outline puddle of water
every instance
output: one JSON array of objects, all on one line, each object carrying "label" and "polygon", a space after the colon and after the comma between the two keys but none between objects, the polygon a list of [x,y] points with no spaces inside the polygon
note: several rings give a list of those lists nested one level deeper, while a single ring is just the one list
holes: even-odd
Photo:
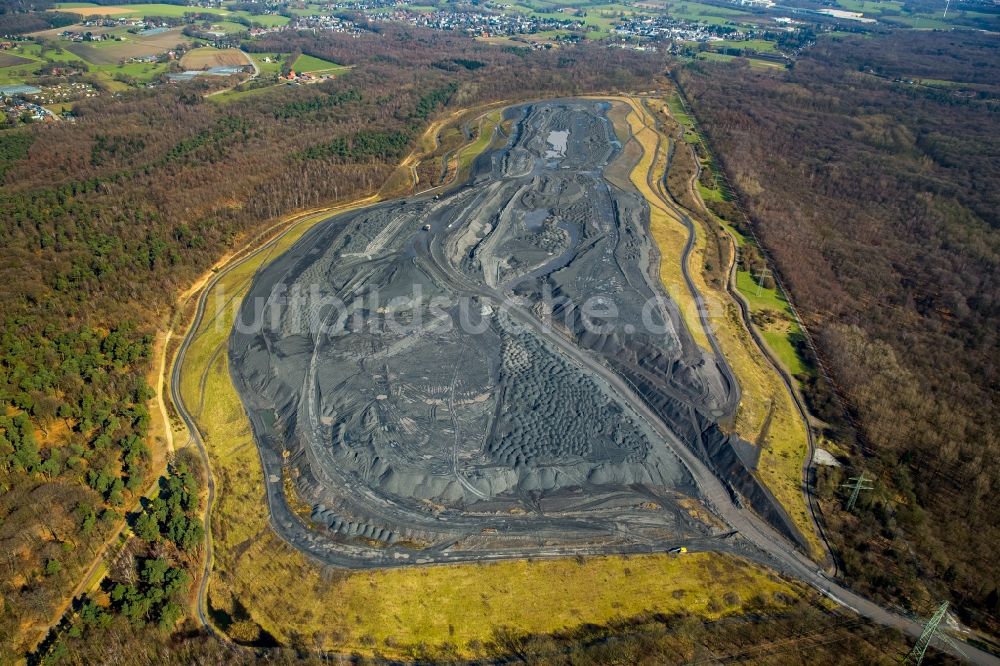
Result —
[{"label": "puddle of water", "polygon": [[552,148],[547,151],[545,157],[549,159],[566,157],[565,156],[569,133],[569,130],[555,130],[548,133],[547,141]]},{"label": "puddle of water", "polygon": [[539,231],[543,226],[544,222],[548,216],[548,209],[536,209],[526,212],[524,215],[523,221],[527,229],[531,231]]}]

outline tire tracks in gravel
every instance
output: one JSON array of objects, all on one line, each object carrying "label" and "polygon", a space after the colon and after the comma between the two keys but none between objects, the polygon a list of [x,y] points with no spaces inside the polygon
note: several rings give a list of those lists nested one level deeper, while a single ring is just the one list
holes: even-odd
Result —
[{"label": "tire tracks in gravel", "polygon": [[[761,551],[762,560],[815,588],[836,603],[879,623],[899,629],[912,636],[919,636],[922,626],[910,619],[885,609],[831,580],[810,560],[796,551],[794,547],[751,513],[732,504],[723,488],[714,477],[703,480],[710,500],[728,523]],[[227,637],[212,626],[207,613],[207,586],[212,566],[211,508],[215,495],[215,484],[203,439],[179,392],[181,372],[185,355],[198,330],[205,311],[207,296],[222,277],[235,268],[264,251],[273,249],[282,238],[308,218],[304,218],[292,224],[270,241],[220,269],[203,287],[198,299],[194,317],[178,349],[171,371],[171,396],[199,451],[208,479],[208,499],[205,512],[206,554],[203,572],[199,586],[197,613],[199,621],[212,635],[230,644]],[[584,356],[579,350],[555,341],[568,355],[618,388],[646,418],[656,419],[643,402],[616,374],[603,367],[595,367],[593,359]],[[1000,666],[1000,659],[966,643],[966,656],[975,663],[987,666]],[[527,325],[533,327],[532,318],[515,307],[511,309]],[[689,460],[689,464],[698,469],[697,460]],[[542,556],[559,556],[553,551]],[[488,297],[498,297],[491,293],[483,293]]]},{"label": "tire tracks in gravel", "polygon": [[[819,516],[818,500],[809,488],[809,478],[813,470],[813,459],[816,446],[815,437],[810,423],[808,410],[794,380],[785,367],[774,354],[753,324],[749,304],[737,288],[736,274],[738,247],[734,238],[727,232],[726,237],[731,245],[727,270],[726,291],[736,303],[740,311],[742,326],[749,334],[770,365],[781,379],[786,389],[791,396],[807,433],[807,456],[803,462],[800,482],[802,491],[810,510],[809,514],[814,531],[819,535],[825,551],[824,555],[830,576],[836,577],[840,574],[839,565]],[[700,161],[696,155],[694,161],[696,168],[687,185],[692,200],[700,203],[703,210],[707,212],[707,207],[694,184],[703,172]],[[665,187],[670,162],[663,176],[663,182]],[[693,115],[687,111],[693,121],[697,122]]]}]

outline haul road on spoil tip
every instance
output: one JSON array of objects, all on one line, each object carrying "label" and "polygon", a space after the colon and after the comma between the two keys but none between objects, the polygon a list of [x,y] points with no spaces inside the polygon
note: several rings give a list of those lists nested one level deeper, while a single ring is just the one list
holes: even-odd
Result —
[{"label": "haul road on spoil tip", "polygon": [[[720,429],[739,404],[740,390],[725,360],[696,346],[656,275],[647,204],[631,186],[604,177],[608,168],[631,170],[602,100],[555,100],[507,109],[514,128],[505,144],[478,157],[468,182],[444,194],[393,201],[337,215],[318,225],[255,276],[229,341],[230,371],[250,419],[262,462],[272,526],[285,541],[329,565],[358,568],[578,554],[660,552],[677,547],[740,553],[808,583],[839,604],[879,622],[919,636],[921,625],[869,602],[830,580],[799,550],[804,542],[785,512],[742,463],[753,446]],[[286,479],[295,483],[295,504],[309,503],[308,520],[294,510],[284,489]],[[983,665],[1000,661],[970,645],[964,655]],[[693,501],[712,514],[690,510]]]},{"label": "haul road on spoil tip", "polygon": [[[515,107],[507,112],[515,127],[505,145],[480,157],[467,184],[442,196],[395,201],[339,215],[310,231],[293,248],[260,271],[245,300],[229,348],[233,377],[251,419],[267,472],[271,508],[287,537],[319,557],[346,566],[471,559],[564,549],[581,552],[656,550],[687,541],[702,542],[730,530],[698,520],[683,504],[730,502],[734,486],[792,539],[799,537],[782,510],[741,465],[737,449],[749,445],[720,430],[716,421],[733,417],[740,389],[724,360],[697,347],[655,273],[646,202],[636,190],[611,184],[603,172],[624,155],[602,100],[564,100]],[[291,473],[298,498],[313,507],[309,525],[292,514],[279,479]],[[708,493],[698,475],[722,475],[720,498]],[[700,461],[697,476],[687,457]]]}]

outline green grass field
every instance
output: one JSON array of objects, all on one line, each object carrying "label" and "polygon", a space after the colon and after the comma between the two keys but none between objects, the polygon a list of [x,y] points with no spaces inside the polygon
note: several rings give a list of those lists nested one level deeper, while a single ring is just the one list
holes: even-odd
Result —
[{"label": "green grass field", "polygon": [[126,75],[140,81],[147,81],[151,80],[160,74],[168,72],[170,67],[169,63],[130,63],[122,65],[105,65],[97,66],[100,71],[112,75],[119,73]]},{"label": "green grass field", "polygon": [[761,333],[769,347],[792,375],[802,373],[808,370],[792,343],[793,337],[802,335],[802,330],[794,318],[787,300],[779,290],[764,288],[758,285],[754,278],[747,272],[740,270],[737,273],[737,287],[749,304],[751,312],[762,312],[768,310],[779,313],[788,319],[777,324],[774,328],[764,327]]},{"label": "green grass field", "polygon": [[756,612],[780,612],[790,595],[812,594],[743,559],[705,553],[517,561],[350,572],[323,567],[283,543],[269,528],[261,495],[264,479],[247,419],[229,377],[225,345],[239,299],[259,266],[289,246],[325,214],[311,216],[281,240],[273,251],[249,261],[223,276],[215,288],[228,297],[223,300],[208,294],[209,311],[189,349],[183,369],[181,391],[198,420],[211,460],[218,490],[211,527],[215,546],[215,571],[210,588],[213,616],[233,618],[237,609],[249,619],[232,623],[230,630],[252,636],[262,628],[283,642],[299,634],[315,639],[317,647],[370,655],[376,652],[395,658],[415,658],[425,648],[451,644],[457,656],[474,657],[480,644],[490,641],[499,622],[523,633],[547,633],[646,613],[682,611],[714,618],[743,612],[746,601],[758,603]]},{"label": "green grass field", "polygon": [[144,17],[157,16],[178,18],[190,13],[211,14],[219,17],[223,20],[228,17],[242,17],[262,26],[269,27],[279,25],[286,25],[290,20],[286,17],[274,14],[260,15],[254,15],[246,11],[207,7],[200,7],[155,3],[115,5],[99,5],[91,3],[77,2],[57,4],[56,9],[72,10],[82,16],[88,15],[87,10],[92,9],[94,14],[122,17],[139,16]]},{"label": "green grass field", "polygon": [[716,187],[714,188],[706,186],[700,182],[697,183],[697,188],[702,198],[705,202],[717,201],[721,201],[725,200],[725,197],[720,189]]},{"label": "green grass field", "polygon": [[501,111],[494,111],[483,116],[480,120],[479,127],[479,133],[475,141],[462,149],[459,153],[459,170],[460,178],[467,172],[475,158],[485,150],[489,145],[494,133],[495,128],[501,121]]},{"label": "green grass field", "polygon": [[750,40],[727,40],[719,43],[715,43],[716,48],[735,48],[755,51],[759,53],[778,53],[775,42],[762,39],[752,39]]},{"label": "green grass field", "polygon": [[678,1],[666,4],[666,13],[673,17],[690,21],[699,21],[710,24],[720,25],[752,16],[749,12],[742,10],[735,6],[731,7],[722,7],[696,2]]},{"label": "green grass field", "polygon": [[588,39],[602,39],[609,36],[614,25],[618,23],[617,15],[611,16],[602,16],[596,12],[588,12],[587,16],[582,19],[585,25],[596,28],[596,31],[588,31],[586,35]]},{"label": "green grass field", "polygon": [[242,24],[231,21],[221,21],[212,25],[223,31],[227,34],[233,34],[242,32],[246,32],[249,28]]},{"label": "green grass field", "polygon": [[836,4],[841,8],[848,11],[852,11],[861,12],[867,15],[879,15],[887,11],[902,11],[904,3],[897,0],[882,0],[878,1],[862,0],[837,0]]},{"label": "green grass field", "polygon": [[914,29],[933,30],[948,30],[954,28],[955,24],[937,17],[922,15],[903,14],[896,16],[887,16],[882,19],[897,22]]},{"label": "green grass field", "polygon": [[256,15],[243,11],[235,11],[232,15],[244,17],[248,19],[254,23],[264,27],[284,26],[288,24],[290,20],[288,17],[275,14],[268,14]]},{"label": "green grass field", "polygon": [[[706,51],[696,54],[695,59],[699,60],[721,62],[731,62],[739,57],[711,51]],[[767,60],[761,60],[756,58],[743,56],[748,60],[751,67],[764,70],[769,69],[784,70],[784,64]]]},{"label": "green grass field", "polygon": [[50,63],[85,62],[82,58],[62,48],[50,49],[45,49],[42,45],[32,43],[28,44],[21,44],[5,52],[32,61],[0,68],[0,85],[6,85],[24,83],[30,83],[34,77],[33,73],[43,64]]},{"label": "green grass field", "polygon": [[338,73],[347,70],[348,67],[312,56],[303,54],[298,57],[294,62],[292,67],[295,71],[300,73],[321,74],[329,74]]},{"label": "green grass field", "polygon": [[[736,275],[736,287],[748,303],[751,313],[762,312],[768,310],[781,314],[783,320],[779,322],[773,327],[758,329],[768,346],[792,375],[814,371],[803,360],[796,350],[792,340],[803,335],[802,329],[794,318],[792,310],[784,293],[776,288],[767,289],[760,286],[749,272],[738,269]],[[741,248],[754,242],[732,226],[716,218]]]},{"label": "green grass field", "polygon": [[[261,76],[275,74],[279,74],[283,63],[288,54],[272,53],[246,53],[256,64],[260,71]],[[271,61],[265,63],[265,58]]]}]

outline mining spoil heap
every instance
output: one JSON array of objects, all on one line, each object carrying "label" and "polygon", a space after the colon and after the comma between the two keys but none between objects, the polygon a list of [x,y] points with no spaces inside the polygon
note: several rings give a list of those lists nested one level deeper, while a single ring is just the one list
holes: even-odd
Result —
[{"label": "mining spoil heap", "polygon": [[[558,100],[507,109],[513,127],[504,145],[478,158],[469,182],[444,194],[394,201],[333,217],[315,228],[256,275],[229,342],[230,369],[252,423],[266,473],[272,523],[287,541],[332,563],[356,566],[493,558],[562,552],[633,552],[710,539],[724,528],[710,516],[695,477],[678,450],[696,459],[785,529],[784,516],[741,464],[747,445],[722,432],[716,422],[733,417],[740,391],[723,360],[696,345],[656,275],[657,250],[649,238],[647,203],[624,179],[605,176],[631,170],[608,116],[609,103],[592,100]],[[308,512],[292,510],[284,480],[291,480]]]}]

